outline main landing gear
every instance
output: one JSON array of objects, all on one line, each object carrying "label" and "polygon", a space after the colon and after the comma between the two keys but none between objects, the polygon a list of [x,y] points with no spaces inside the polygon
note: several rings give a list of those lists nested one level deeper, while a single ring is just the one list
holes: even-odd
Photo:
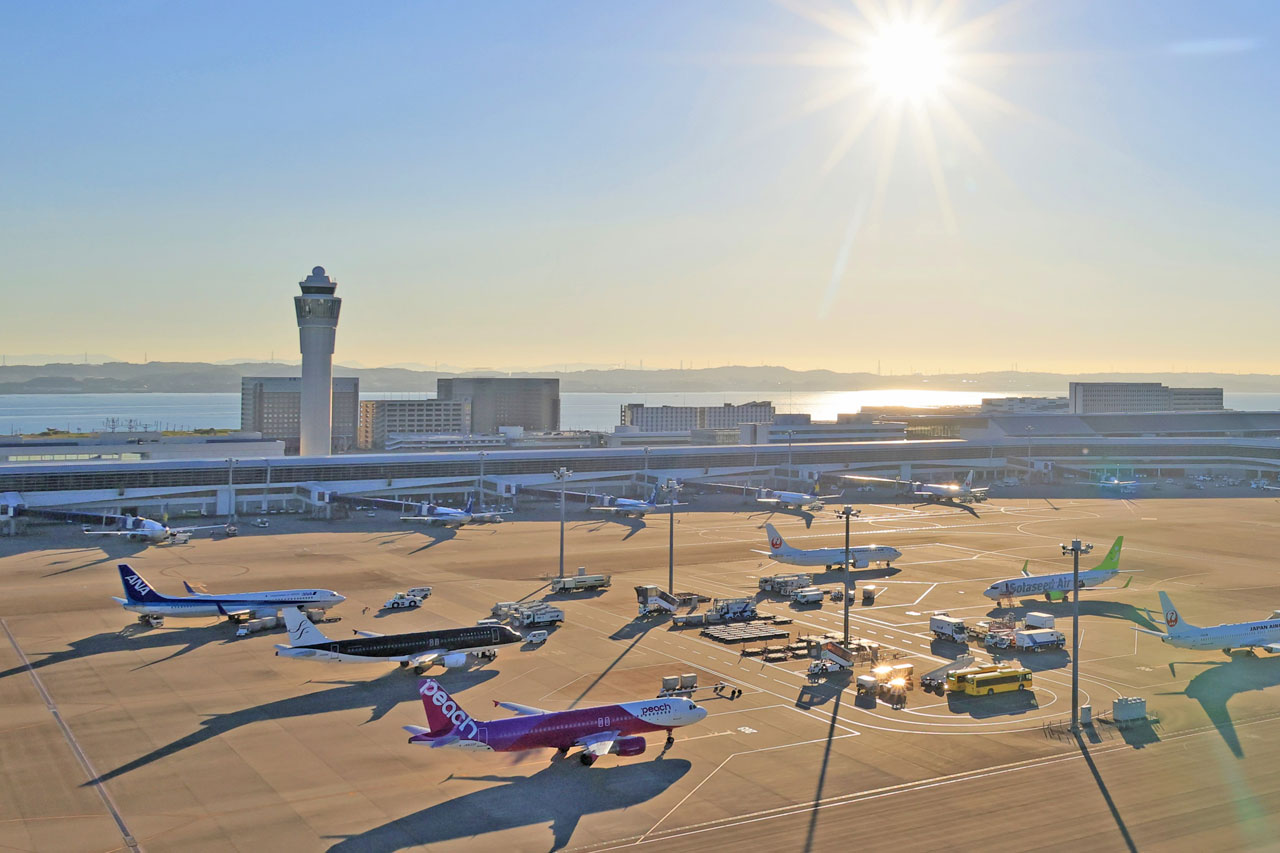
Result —
[{"label": "main landing gear", "polygon": [[667,729],[667,737],[664,743],[664,748],[669,749],[673,746],[675,741],[673,733],[671,729]]},{"label": "main landing gear", "polygon": [[581,763],[586,766],[590,766],[595,763],[597,757],[595,755],[584,752],[580,756]]}]

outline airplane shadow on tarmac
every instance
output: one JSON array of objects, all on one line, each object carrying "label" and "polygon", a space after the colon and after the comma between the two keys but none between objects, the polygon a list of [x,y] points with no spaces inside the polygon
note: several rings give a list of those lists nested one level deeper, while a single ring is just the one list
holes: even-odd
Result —
[{"label": "airplane shadow on tarmac", "polygon": [[[30,665],[33,670],[93,655],[124,651],[134,652],[178,646],[177,650],[165,657],[138,667],[150,666],[183,655],[211,642],[233,640],[234,628],[223,621],[209,626],[173,629],[149,629],[135,624],[116,632],[105,632],[70,642],[71,649],[47,653],[24,649],[29,656],[43,654],[44,657],[31,661]],[[17,666],[0,672],[0,679],[25,671],[26,666]]]},{"label": "airplane shadow on tarmac", "polygon": [[[227,713],[208,715],[200,722],[198,730],[158,748],[84,783],[81,787],[108,781],[244,726],[267,720],[278,720],[369,707],[370,715],[366,723],[380,719],[400,703],[419,701],[417,681],[412,675],[396,668],[370,681],[338,681],[313,683],[337,685],[329,689],[291,697]],[[495,677],[498,671],[490,669],[472,669],[464,671],[448,671],[436,677],[452,696]]]},{"label": "airplane shadow on tarmac", "polygon": [[597,532],[614,525],[629,530],[620,540],[626,541],[647,527],[647,521],[643,518],[623,518],[607,515],[601,518],[595,518],[575,524],[572,529],[586,528],[591,533]]},{"label": "airplane shadow on tarmac", "polygon": [[[132,542],[125,540],[108,543],[100,543],[80,549],[77,551],[103,552],[102,556],[97,559],[93,559],[71,566],[46,573],[42,577],[52,577],[107,563],[114,563],[128,560],[150,547],[155,547],[148,543]],[[72,558],[52,562],[48,565],[55,566],[72,562]]]},{"label": "airplane shadow on tarmac", "polygon": [[1156,695],[1184,695],[1199,702],[1211,722],[1218,731],[1229,749],[1238,758],[1244,758],[1244,751],[1227,705],[1231,698],[1239,693],[1270,688],[1280,685],[1280,660],[1271,660],[1238,653],[1230,660],[1217,663],[1209,661],[1179,662],[1185,664],[1204,665],[1210,667],[1192,678],[1184,691],[1163,692]]},{"label": "airplane shadow on tarmac", "polygon": [[[1140,627],[1150,630],[1163,630],[1162,626],[1155,623],[1146,615],[1147,611],[1130,604],[1101,600],[1086,600],[1082,595],[1080,603],[1080,616],[1094,616],[1127,620]],[[1057,621],[1069,627],[1073,607],[1069,601],[1062,602],[1043,602],[1033,605],[1021,605],[1011,608],[995,607],[986,614],[992,617],[998,617],[1010,614],[1024,618],[1027,612],[1041,612],[1053,615]]]},{"label": "airplane shadow on tarmac", "polygon": [[356,835],[347,836],[329,848],[330,853],[393,851],[452,840],[469,839],[477,850],[484,846],[480,838],[488,833],[548,823],[552,836],[549,851],[565,848],[584,815],[633,807],[660,795],[686,775],[691,768],[689,760],[658,757],[652,761],[605,767],[583,767],[575,757],[553,759],[549,766],[529,776],[450,776],[451,779],[502,783],[443,802]]}]

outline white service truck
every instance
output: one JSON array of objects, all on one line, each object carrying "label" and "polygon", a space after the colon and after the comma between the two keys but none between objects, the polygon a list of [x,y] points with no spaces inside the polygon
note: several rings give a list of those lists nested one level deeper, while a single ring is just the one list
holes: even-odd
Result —
[{"label": "white service truck", "polygon": [[540,603],[533,605],[519,605],[511,611],[511,621],[515,626],[525,628],[562,623],[565,617],[564,611],[559,608]]},{"label": "white service truck", "polygon": [[819,604],[825,599],[825,592],[822,588],[816,587],[806,587],[794,590],[791,594],[791,598],[794,603],[802,605]]},{"label": "white service truck", "polygon": [[1019,651],[1030,651],[1037,652],[1049,650],[1062,649],[1065,645],[1065,636],[1056,630],[1044,629],[1036,630],[1019,630],[1014,633],[1014,644]]},{"label": "white service truck", "polygon": [[1051,614],[1039,612],[1028,612],[1024,618],[1024,624],[1027,629],[1051,629],[1055,628],[1055,617]]},{"label": "white service truck", "polygon": [[590,575],[584,574],[579,575],[552,579],[550,588],[553,593],[557,593],[584,590],[604,589],[611,586],[611,576],[594,574]]},{"label": "white service truck", "polygon": [[432,591],[432,587],[416,587],[403,592],[396,593],[383,604],[384,609],[395,609],[416,608],[422,605],[426,598],[430,596]]},{"label": "white service truck", "polygon": [[968,634],[963,619],[951,617],[945,613],[931,615],[929,622],[929,629],[936,638],[963,644],[967,642]]}]

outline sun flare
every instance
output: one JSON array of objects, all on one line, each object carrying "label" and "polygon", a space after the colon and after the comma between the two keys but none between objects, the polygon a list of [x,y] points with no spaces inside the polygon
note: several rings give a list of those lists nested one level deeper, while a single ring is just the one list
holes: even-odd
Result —
[{"label": "sun flare", "polygon": [[946,82],[948,70],[948,55],[944,44],[935,31],[923,23],[898,22],[886,25],[871,36],[862,57],[862,65],[876,88],[882,95],[895,99],[910,100],[922,99],[934,94]]}]

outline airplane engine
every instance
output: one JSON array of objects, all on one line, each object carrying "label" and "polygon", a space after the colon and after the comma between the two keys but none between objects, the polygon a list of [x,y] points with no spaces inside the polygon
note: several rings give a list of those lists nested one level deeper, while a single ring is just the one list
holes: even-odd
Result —
[{"label": "airplane engine", "polygon": [[614,750],[618,756],[633,756],[638,755],[644,752],[646,748],[646,740],[642,737],[629,737],[618,740],[615,744]]},{"label": "airplane engine", "polygon": [[464,651],[463,653],[455,653],[444,655],[441,659],[441,663],[447,668],[458,668],[467,666],[467,655]]}]

